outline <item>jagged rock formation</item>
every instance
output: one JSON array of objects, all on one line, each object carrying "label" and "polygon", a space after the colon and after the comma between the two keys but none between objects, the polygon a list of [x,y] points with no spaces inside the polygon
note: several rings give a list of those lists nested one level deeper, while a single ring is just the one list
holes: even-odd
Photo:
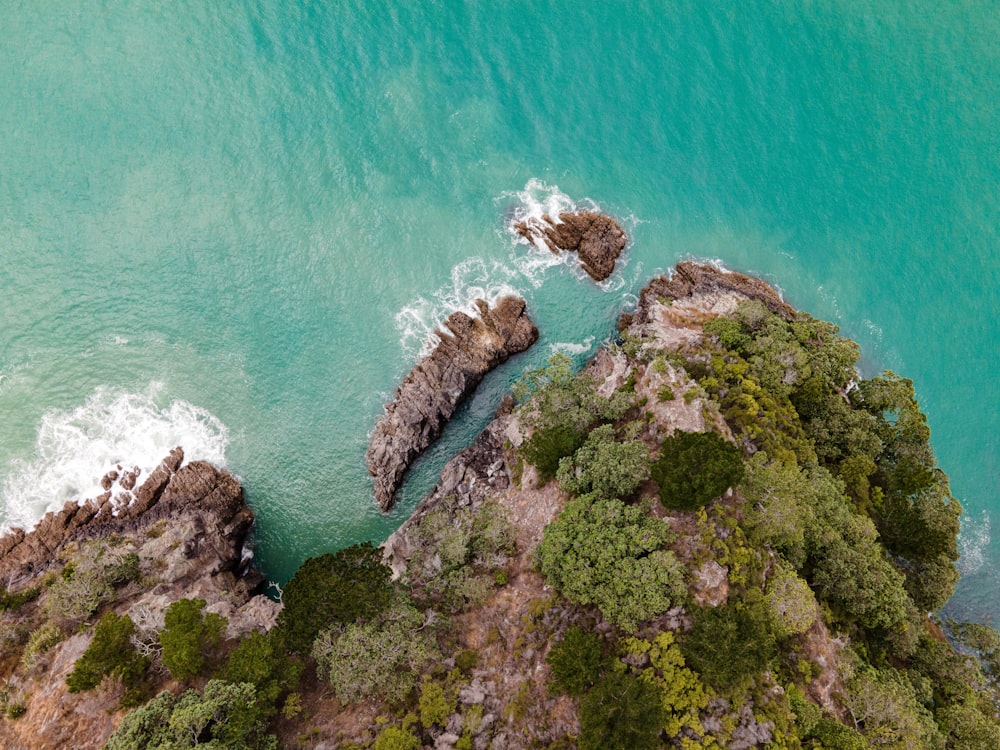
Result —
[{"label": "jagged rock formation", "polygon": [[546,214],[541,220],[533,219],[515,224],[515,230],[531,243],[543,242],[554,252],[577,251],[582,268],[596,281],[602,281],[609,277],[614,270],[616,261],[627,244],[627,236],[619,224],[611,217],[591,211],[562,212],[555,221]]},{"label": "jagged rock formation", "polygon": [[654,277],[641,292],[639,304],[636,313],[623,315],[619,328],[623,329],[634,322],[640,326],[652,321],[654,313],[663,309],[660,300],[684,301],[688,307],[701,309],[704,314],[716,315],[731,312],[739,300],[760,300],[772,311],[787,319],[794,317],[796,311],[785,302],[777,291],[763,280],[735,272],[723,270],[714,266],[687,261],[676,264],[673,274]]},{"label": "jagged rock formation", "polygon": [[[253,522],[253,513],[245,506],[242,487],[230,473],[202,461],[195,461],[182,466],[184,451],[178,447],[171,452],[133,493],[127,490],[112,499],[110,491],[83,503],[67,502],[59,512],[48,512],[30,533],[15,529],[0,539],[0,579],[11,589],[19,588],[19,583],[58,564],[60,552],[71,544],[118,534],[136,534],[164,518],[177,524],[183,516],[190,516],[203,531],[194,555],[211,555],[218,559],[212,572],[235,571],[239,565],[243,542]],[[112,479],[109,474],[101,483],[110,488]]]},{"label": "jagged rock formation", "polygon": [[[106,609],[130,615],[141,633],[153,633],[163,627],[166,607],[182,598],[204,598],[207,609],[228,619],[227,637],[233,638],[255,629],[270,629],[281,605],[253,592],[264,578],[255,570],[245,572],[244,544],[255,516],[245,505],[242,487],[233,475],[200,460],[183,465],[183,451],[178,447],[135,489],[137,470],[116,471],[102,483],[110,491],[82,504],[69,503],[59,512],[47,514],[31,532],[16,530],[0,539],[0,580],[11,594],[41,585],[41,598],[15,612],[0,612],[0,633],[26,632],[57,616],[46,610],[53,590],[43,582],[55,579],[70,566],[80,567],[95,556],[134,555],[138,562],[138,579],[107,591],[98,610],[88,619],[93,624]],[[91,641],[93,629],[75,633],[38,656],[32,665],[1,662],[6,685],[24,700],[25,714],[15,721],[0,721],[0,747],[21,749],[69,747],[95,750],[103,746],[124,712],[118,706],[121,688],[112,683],[84,693],[69,694],[65,680]],[[110,488],[116,482],[124,490],[112,498]],[[72,632],[72,622],[61,625],[64,635]],[[132,476],[121,483],[122,473]]]},{"label": "jagged rock formation", "polygon": [[475,301],[481,315],[475,318],[458,311],[450,315],[444,324],[450,333],[436,332],[441,341],[433,351],[419,362],[402,382],[375,428],[366,456],[369,469],[374,478],[375,500],[385,512],[392,507],[396,490],[413,460],[437,438],[459,404],[479,383],[485,374],[513,355],[526,349],[538,339],[538,331],[525,312],[526,303],[522,298],[502,297],[492,309],[482,300]]}]

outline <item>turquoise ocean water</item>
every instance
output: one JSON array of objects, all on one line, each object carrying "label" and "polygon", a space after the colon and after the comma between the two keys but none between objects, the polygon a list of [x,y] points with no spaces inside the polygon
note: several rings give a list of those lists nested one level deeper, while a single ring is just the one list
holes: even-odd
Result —
[{"label": "turquoise ocean water", "polygon": [[[96,481],[116,461],[151,466],[173,445],[226,465],[242,478],[259,519],[257,557],[271,578],[284,580],[305,557],[390,533],[432,484],[445,459],[472,439],[520,371],[562,349],[582,359],[595,350],[646,279],[683,258],[711,259],[775,282],[795,306],[836,322],[862,345],[866,375],[888,367],[913,379],[931,424],[936,452],[964,506],[962,581],[952,611],[1000,619],[999,387],[1000,17],[992,1],[920,2],[494,2],[46,3],[6,0],[0,24],[0,520],[25,525],[72,496],[97,494]],[[373,503],[363,455],[374,420],[438,322],[453,310],[512,289],[525,296],[543,337],[535,348],[492,374],[408,480],[395,512],[382,517]],[[634,240],[618,273],[600,288],[573,268],[514,240],[506,226],[523,213],[595,204],[621,218]]]}]

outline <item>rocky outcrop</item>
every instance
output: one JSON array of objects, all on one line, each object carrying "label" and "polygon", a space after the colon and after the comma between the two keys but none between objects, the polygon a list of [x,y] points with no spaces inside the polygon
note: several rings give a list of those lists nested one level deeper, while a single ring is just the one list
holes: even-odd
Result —
[{"label": "rocky outcrop", "polygon": [[[242,487],[233,474],[198,460],[183,465],[183,451],[177,447],[136,487],[138,469],[117,469],[106,476],[104,495],[80,504],[68,503],[60,511],[47,514],[30,533],[17,530],[0,539],[0,580],[10,593],[40,587],[40,599],[16,611],[0,612],[0,633],[27,632],[46,622],[59,622],[64,635],[78,631],[27,663],[8,660],[0,662],[8,692],[20,696],[25,712],[17,721],[0,721],[0,747],[24,749],[66,747],[95,750],[103,745],[125,711],[118,707],[122,687],[108,680],[98,690],[70,694],[65,680],[91,641],[93,629],[80,630],[61,607],[50,606],[58,573],[98,570],[102,560],[135,559],[138,573],[130,582],[109,587],[101,593],[98,608],[87,619],[92,625],[105,610],[130,615],[139,634],[148,640],[163,626],[168,605],[182,598],[204,598],[207,610],[228,618],[227,637],[233,638],[255,629],[268,630],[275,622],[280,604],[254,592],[264,577],[257,571],[245,572],[244,545],[255,516],[245,505]],[[158,687],[166,687],[164,675],[155,675]],[[129,491],[121,481],[124,476],[134,489]]]},{"label": "rocky outcrop", "polygon": [[[253,522],[253,513],[245,506],[242,487],[230,473],[202,461],[195,461],[182,466],[184,451],[178,447],[171,451],[134,493],[126,490],[112,499],[110,491],[82,503],[70,501],[59,511],[47,513],[30,533],[16,528],[0,539],[0,580],[10,589],[17,589],[21,583],[59,564],[60,552],[69,545],[114,535],[136,535],[165,518],[176,524],[185,516],[196,517],[207,532],[198,546],[208,548],[219,560],[212,566],[217,570],[235,570],[239,564],[243,542]],[[137,470],[128,472],[134,476]]]},{"label": "rocky outcrop", "polygon": [[616,261],[627,244],[627,236],[619,224],[609,216],[591,211],[561,212],[556,220],[545,214],[541,220],[531,219],[517,223],[514,230],[534,245],[541,241],[555,253],[570,251],[577,252],[582,268],[596,281],[602,281],[608,278],[614,270]]},{"label": "rocky outcrop", "polygon": [[618,328],[623,329],[634,322],[640,325],[651,321],[655,312],[663,308],[661,301],[666,300],[671,302],[685,300],[698,304],[705,312],[724,313],[739,300],[757,300],[762,302],[773,312],[789,320],[795,316],[796,311],[784,301],[774,288],[762,280],[712,266],[688,261],[684,261],[677,264],[672,274],[654,277],[641,292],[637,312],[623,316]]},{"label": "rocky outcrop", "polygon": [[480,316],[474,318],[459,311],[450,315],[444,324],[449,333],[437,331],[440,342],[430,354],[422,359],[404,379],[376,426],[366,455],[369,471],[374,478],[375,500],[385,512],[392,507],[396,490],[412,461],[437,438],[459,404],[479,383],[485,374],[513,355],[526,349],[538,339],[538,331],[525,312],[526,302],[518,297],[503,297],[491,308],[481,300],[476,301]]}]

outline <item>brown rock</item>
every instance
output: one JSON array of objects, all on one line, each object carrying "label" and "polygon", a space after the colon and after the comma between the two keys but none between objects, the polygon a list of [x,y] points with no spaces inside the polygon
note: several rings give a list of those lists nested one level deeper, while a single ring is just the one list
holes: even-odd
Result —
[{"label": "brown rock", "polygon": [[366,456],[369,469],[374,478],[376,501],[385,512],[393,506],[395,491],[413,460],[437,438],[461,401],[474,390],[485,374],[516,353],[523,351],[538,339],[538,331],[525,312],[525,300],[515,297],[500,298],[492,309],[482,300],[475,301],[481,315],[474,318],[459,311],[450,315],[444,325],[448,332],[437,332],[441,340],[435,349],[418,363],[402,382],[375,428]]},{"label": "brown rock", "polygon": [[541,239],[553,252],[574,251],[578,253],[581,265],[588,274],[598,282],[609,277],[614,270],[616,261],[627,244],[627,236],[619,224],[609,216],[591,211],[582,211],[574,213],[565,212],[560,214],[556,222],[546,215],[541,219],[518,223],[515,227],[516,231],[531,242]]},{"label": "brown rock", "polygon": [[684,261],[677,264],[672,275],[655,277],[641,292],[637,310],[628,322],[647,323],[649,310],[661,299],[676,301],[686,297],[722,293],[733,293],[745,299],[761,301],[773,312],[789,320],[796,314],[795,310],[784,301],[776,290],[764,281],[735,272],[722,270],[713,266]]}]

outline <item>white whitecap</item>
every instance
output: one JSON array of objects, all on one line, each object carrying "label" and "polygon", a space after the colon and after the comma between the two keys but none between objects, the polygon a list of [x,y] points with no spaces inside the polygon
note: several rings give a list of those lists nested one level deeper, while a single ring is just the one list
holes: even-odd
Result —
[{"label": "white whitecap", "polygon": [[438,341],[435,332],[452,312],[461,311],[471,315],[478,315],[475,299],[481,299],[492,305],[502,296],[516,295],[517,272],[503,263],[476,256],[462,261],[452,269],[449,282],[438,289],[429,297],[420,297],[403,308],[395,317],[396,328],[401,332],[401,346],[410,356],[423,356],[430,352]]},{"label": "white whitecap", "polygon": [[963,516],[961,520],[961,529],[958,539],[958,543],[960,555],[957,565],[961,574],[966,575],[977,573],[987,563],[987,553],[991,539],[991,520],[985,509],[977,520],[968,515]]},{"label": "white whitecap", "polygon": [[12,462],[11,469],[0,486],[0,505],[4,527],[31,528],[47,511],[60,509],[68,500],[80,501],[100,495],[104,491],[99,482],[106,473],[120,466],[127,469],[138,466],[140,470],[139,482],[153,470],[173,447],[182,446],[187,457],[223,465],[229,438],[226,426],[210,412],[185,401],[166,398],[162,384],[152,382],[145,393],[133,393],[108,387],[100,387],[81,405],[68,411],[52,410],[41,418],[33,456]]},{"label": "white whitecap", "polygon": [[559,353],[574,356],[585,354],[589,352],[593,349],[595,338],[594,336],[588,336],[582,343],[568,342],[561,342],[550,344],[550,351],[554,354]]}]

